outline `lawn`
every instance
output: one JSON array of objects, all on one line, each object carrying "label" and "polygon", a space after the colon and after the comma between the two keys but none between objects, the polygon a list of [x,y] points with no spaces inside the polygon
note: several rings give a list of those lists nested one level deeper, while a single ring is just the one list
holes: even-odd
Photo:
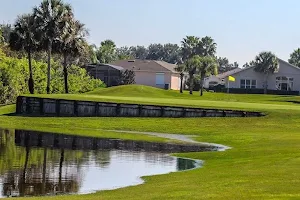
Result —
[{"label": "lawn", "polygon": [[[103,135],[110,136],[105,130],[149,131],[156,132],[196,135],[197,141],[217,143],[232,147],[232,149],[222,152],[205,152],[182,154],[177,155],[191,158],[204,160],[204,168],[183,172],[149,177],[145,177],[146,184],[116,190],[99,192],[95,194],[76,196],[53,197],[50,199],[77,199],[81,200],[96,199],[231,199],[300,199],[299,183],[300,169],[300,107],[297,103],[300,98],[295,96],[253,95],[240,95],[205,93],[202,98],[196,94],[192,96],[172,91],[166,91],[140,86],[128,86],[105,89],[101,89],[91,93],[82,95],[48,95],[49,98],[80,99],[100,101],[111,101],[192,106],[197,107],[230,108],[261,111],[267,113],[267,117],[257,118],[200,118],[186,119],[150,118],[40,118],[8,116],[4,115],[0,116],[0,127],[53,131],[65,133],[76,133],[99,137]],[[6,114],[14,111],[14,106],[0,107],[0,114]],[[115,137],[122,137],[135,138],[136,135],[116,133]],[[137,139],[156,140],[163,140],[152,137],[141,136]],[[45,199],[36,197],[31,199]]]}]

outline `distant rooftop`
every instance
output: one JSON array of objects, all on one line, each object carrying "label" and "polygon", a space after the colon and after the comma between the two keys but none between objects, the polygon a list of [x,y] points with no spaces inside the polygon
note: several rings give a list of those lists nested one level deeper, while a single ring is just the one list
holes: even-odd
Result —
[{"label": "distant rooftop", "polygon": [[176,65],[174,64],[172,64],[162,61],[148,60],[144,60],[136,59],[134,60],[122,60],[116,61],[111,63],[112,66],[119,66],[125,69],[136,71],[144,71],[163,72],[168,72],[177,73],[175,70]]},{"label": "distant rooftop", "polygon": [[113,68],[117,70],[124,70],[124,68],[120,66],[109,64],[91,64],[84,66],[87,67],[92,67],[96,68],[101,66],[102,70],[103,68],[103,66],[107,66]]},{"label": "distant rooftop", "polygon": [[242,68],[237,68],[223,73],[221,74],[219,74],[215,76],[221,79],[225,78],[234,74],[243,70]]}]

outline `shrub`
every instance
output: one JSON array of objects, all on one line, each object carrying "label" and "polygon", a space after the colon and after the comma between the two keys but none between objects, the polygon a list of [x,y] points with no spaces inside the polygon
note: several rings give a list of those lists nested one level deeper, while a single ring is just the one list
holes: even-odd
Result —
[{"label": "shrub", "polygon": [[[0,104],[6,104],[15,102],[16,98],[20,95],[29,93],[28,88],[28,79],[29,77],[28,62],[26,58],[17,59],[19,58],[5,56],[0,49]],[[81,93],[91,91],[97,88],[106,86],[101,80],[91,78],[87,73],[85,69],[72,65],[69,69],[69,83],[70,93]],[[32,64],[34,81],[35,93],[46,93],[47,69],[47,64],[43,62],[40,62],[33,60]],[[52,61],[51,76],[51,93],[64,93],[63,67],[58,63]]]}]

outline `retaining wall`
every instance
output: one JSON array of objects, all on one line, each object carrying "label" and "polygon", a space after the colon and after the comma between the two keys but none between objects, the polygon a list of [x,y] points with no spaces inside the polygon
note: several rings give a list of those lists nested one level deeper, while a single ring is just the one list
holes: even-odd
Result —
[{"label": "retaining wall", "polygon": [[79,117],[167,117],[171,118],[190,117],[258,117],[263,116],[263,113],[257,112],[252,112],[233,110],[210,109],[166,106],[149,105],[131,104],[120,103],[98,102],[80,101],[57,99],[52,99],[20,96],[17,99],[17,108],[16,113],[20,115],[41,116],[53,116],[70,117],[74,116]]},{"label": "retaining wall", "polygon": [[19,130],[15,130],[15,141],[16,145],[26,147],[35,147],[46,148],[61,149],[84,150],[109,150],[114,149],[118,150],[139,151],[156,152],[169,153],[192,152],[213,151],[217,151],[219,148],[211,145],[176,144],[166,143],[160,143],[139,141],[123,140],[118,139],[96,138],[76,136],[59,134]]}]

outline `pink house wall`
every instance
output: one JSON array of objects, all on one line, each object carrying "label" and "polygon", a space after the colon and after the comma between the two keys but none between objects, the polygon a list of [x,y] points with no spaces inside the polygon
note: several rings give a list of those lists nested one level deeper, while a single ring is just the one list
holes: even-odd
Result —
[{"label": "pink house wall", "polygon": [[[151,86],[153,87],[164,88],[164,85],[156,85],[156,72],[139,71],[135,71],[135,80],[136,84],[143,85]],[[173,74],[170,72],[161,72],[165,74],[165,84],[170,84],[170,88],[174,90],[179,90],[179,85],[178,81],[179,79],[179,75],[175,74]]]},{"label": "pink house wall", "polygon": [[172,74],[171,79],[171,89],[174,90],[180,90],[180,75],[178,74]]}]

